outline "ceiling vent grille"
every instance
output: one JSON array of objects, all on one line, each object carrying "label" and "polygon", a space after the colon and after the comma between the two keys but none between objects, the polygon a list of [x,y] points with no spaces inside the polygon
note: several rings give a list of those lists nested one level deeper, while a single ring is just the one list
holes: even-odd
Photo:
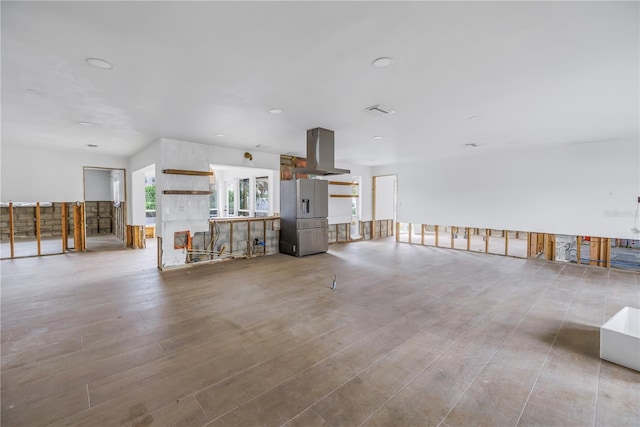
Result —
[{"label": "ceiling vent grille", "polygon": [[381,105],[377,104],[379,105],[370,106],[365,109],[371,112],[375,112],[387,115],[387,114],[391,114],[395,112],[395,111],[388,107]]}]

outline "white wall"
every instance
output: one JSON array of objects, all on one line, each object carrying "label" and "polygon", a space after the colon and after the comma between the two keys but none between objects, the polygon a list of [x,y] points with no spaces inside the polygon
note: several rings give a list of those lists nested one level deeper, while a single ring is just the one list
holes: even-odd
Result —
[{"label": "white wall", "polygon": [[146,225],[146,203],[145,180],[145,168],[132,172],[131,183],[131,196],[129,197],[130,201],[128,211],[131,212],[131,218],[130,225]]},{"label": "white wall", "polygon": [[[143,225],[145,222],[145,205],[144,174],[144,170],[155,165],[155,173],[157,178],[161,172],[159,168],[161,157],[161,144],[159,139],[129,158],[129,166],[127,180],[127,193],[132,195],[131,200],[127,207],[127,223],[133,225]],[[142,171],[142,179],[140,179],[139,171]]]},{"label": "white wall", "polygon": [[372,183],[373,176],[371,167],[355,165],[357,166],[339,166],[340,168],[344,167],[351,170],[351,176],[361,176],[360,193],[360,208],[361,206],[360,216],[362,221],[371,221],[372,217],[372,204],[373,200]]},{"label": "white wall", "polygon": [[125,158],[100,154],[98,150],[92,152],[58,151],[16,146],[2,143],[1,172],[1,201],[38,201],[67,202],[84,200],[84,167],[127,168],[127,162]]},{"label": "white wall", "polygon": [[[110,170],[110,184],[111,188],[110,195],[111,196],[110,200],[116,202],[128,202],[128,197],[125,190],[126,174],[126,170]],[[118,183],[117,189],[118,193],[116,196],[116,187],[114,186],[114,182]],[[115,199],[118,198],[118,200]]]},{"label": "white wall", "polygon": [[[160,173],[156,178],[156,233],[163,238],[163,252],[162,266],[171,266],[184,264],[186,260],[186,251],[182,249],[174,249],[174,233],[182,231],[189,231],[192,236],[197,232],[208,231],[209,195],[182,195],[162,194],[166,190],[190,190],[209,191],[209,181],[207,176],[194,176]],[[178,169],[202,171],[208,171],[210,165],[207,160],[208,146],[201,144],[164,139],[160,141],[161,150],[160,171],[166,169]]]},{"label": "white wall", "polygon": [[424,159],[420,162],[374,168],[374,174],[394,173],[398,175],[398,221],[429,224],[450,225],[621,238],[634,238],[630,231],[640,192],[640,152],[638,140],[620,140],[606,143],[577,144],[505,151],[476,149],[467,156],[444,161],[440,159]]},{"label": "white wall", "polygon": [[[352,198],[344,197],[331,197],[331,195],[352,195],[352,187],[348,185],[335,185],[329,184],[328,189],[329,198],[328,201],[328,224],[337,224],[350,223],[352,216]],[[352,182],[354,177],[350,174],[343,174],[341,175],[335,175],[320,177],[319,178],[327,181],[344,182]]]},{"label": "white wall", "polygon": [[86,169],[84,178],[85,180],[85,201],[111,201],[112,199],[111,178],[109,170],[101,169]]},{"label": "white wall", "polygon": [[396,176],[393,175],[389,176],[377,176],[375,179],[375,220],[385,220],[394,219],[394,215]]}]

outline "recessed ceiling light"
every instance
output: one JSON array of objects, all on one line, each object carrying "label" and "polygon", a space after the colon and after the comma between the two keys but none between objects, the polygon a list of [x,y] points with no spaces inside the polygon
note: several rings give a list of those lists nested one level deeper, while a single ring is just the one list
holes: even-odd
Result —
[{"label": "recessed ceiling light", "polygon": [[371,63],[372,67],[377,68],[384,68],[389,67],[392,63],[392,58],[388,57],[381,57],[376,59]]},{"label": "recessed ceiling light", "polygon": [[112,69],[113,65],[109,62],[103,59],[99,58],[86,58],[86,63],[94,67],[102,69]]},{"label": "recessed ceiling light", "polygon": [[375,140],[380,140],[384,137],[380,136],[373,136],[372,138]]},{"label": "recessed ceiling light", "polygon": [[93,126],[94,124],[90,122],[82,121],[77,123],[81,124],[79,125],[86,126]]},{"label": "recessed ceiling light", "polygon": [[223,134],[218,133],[220,134],[215,134],[216,137],[221,137],[219,138],[225,137],[225,135]]},{"label": "recessed ceiling light", "polygon": [[280,114],[284,111],[282,109],[276,108],[272,108],[267,111],[271,114],[275,114],[274,115]]},{"label": "recessed ceiling light", "polygon": [[94,144],[86,144],[87,147],[92,148],[98,148],[98,145]]},{"label": "recessed ceiling light", "polygon": [[479,120],[480,120],[480,116],[475,115],[473,116],[468,117],[468,120],[472,121]]}]

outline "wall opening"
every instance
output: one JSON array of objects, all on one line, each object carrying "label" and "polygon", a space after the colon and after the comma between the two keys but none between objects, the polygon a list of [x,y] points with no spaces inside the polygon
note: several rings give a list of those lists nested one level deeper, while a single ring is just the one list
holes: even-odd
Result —
[{"label": "wall opening", "polygon": [[126,220],[126,198],[125,169],[84,167],[84,196],[85,200],[84,209],[84,234],[87,251],[97,251],[125,249]]}]

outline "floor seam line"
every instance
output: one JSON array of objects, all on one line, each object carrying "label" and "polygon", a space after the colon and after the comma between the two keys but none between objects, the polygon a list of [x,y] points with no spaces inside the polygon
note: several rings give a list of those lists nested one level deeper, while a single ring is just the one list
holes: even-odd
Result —
[{"label": "floor seam line", "polygon": [[[454,340],[453,342],[417,374],[410,380],[399,390],[383,403],[364,420],[360,425],[362,425],[374,415],[398,394],[407,387],[420,375],[430,366],[434,363],[442,358],[446,352],[456,344],[458,340]],[[490,312],[488,312],[479,320],[482,320],[490,315]],[[500,279],[497,279],[492,286],[499,283]],[[528,312],[531,308],[523,315],[523,319]],[[539,299],[544,292],[543,290],[538,298]],[[493,357],[496,354],[494,353],[489,360],[490,361]],[[499,349],[501,347],[502,343],[498,348]],[[505,299],[509,296],[507,295]]]},{"label": "floor seam line", "polygon": [[[450,414],[462,398],[472,386],[500,349],[519,326],[540,299],[549,288],[553,282],[560,274],[561,269],[556,275],[553,280],[551,280],[525,313],[522,316],[518,323],[504,339],[483,366],[478,374],[471,383],[458,398],[451,407],[447,413],[440,421],[438,424],[439,427],[442,423]],[[575,290],[574,292],[570,301],[572,301],[575,294]],[[527,397],[524,407],[526,407]],[[562,324],[561,322],[558,333]],[[553,342],[550,348],[552,348]]]},{"label": "floor seam line", "polygon": [[[320,364],[334,356],[345,351],[357,343],[371,335],[376,331],[383,328],[383,326],[357,340],[343,349],[333,353],[317,362],[305,369],[286,379],[248,400],[228,411],[222,414],[218,417],[213,420],[216,420],[224,416],[238,408],[256,399],[292,379]],[[301,413],[310,408],[329,394],[330,392],[315,402],[311,405],[303,409]],[[360,373],[367,369],[389,353],[388,351],[385,355],[373,362],[364,369],[359,372]],[[350,378],[344,383],[340,385],[340,387],[355,378],[358,374],[356,374]],[[416,333],[401,343],[403,343],[420,332],[421,331],[416,331]],[[285,424],[295,417],[293,417],[285,421]],[[336,390],[335,389],[331,391],[331,393]]]},{"label": "floor seam line", "polygon": [[[602,359],[600,359],[598,369],[598,378],[596,390],[595,405],[593,424],[594,427],[596,426],[597,419],[598,415],[598,405],[600,393],[600,383],[602,364]],[[607,313],[608,296],[610,285],[610,280],[608,276],[607,280],[607,284],[606,288],[603,315],[602,324],[606,323]]]},{"label": "floor seam line", "polygon": [[211,421],[210,417],[208,415],[204,409],[194,393],[193,395],[192,395],[194,399],[198,405],[200,409],[204,414],[207,420],[207,422]]},{"label": "floor seam line", "polygon": [[[387,352],[382,355],[366,367],[357,372],[356,374],[349,378],[344,382],[323,396],[307,407],[303,409],[300,413],[304,412],[309,409],[310,409],[325,398],[333,393],[366,371],[374,365],[386,357],[397,348],[412,338],[420,333],[420,331],[418,331],[406,339],[396,346],[394,349]],[[292,417],[283,424],[285,424],[296,417]]]},{"label": "floor seam line", "polygon": [[517,426],[520,422],[528,404],[531,396],[546,365],[550,354],[556,342],[562,328],[565,322],[567,315],[575,297],[576,291],[574,290],[570,301],[565,312],[562,320],[555,335],[551,345],[540,368],[533,384],[526,399],[520,414],[515,424]]}]

